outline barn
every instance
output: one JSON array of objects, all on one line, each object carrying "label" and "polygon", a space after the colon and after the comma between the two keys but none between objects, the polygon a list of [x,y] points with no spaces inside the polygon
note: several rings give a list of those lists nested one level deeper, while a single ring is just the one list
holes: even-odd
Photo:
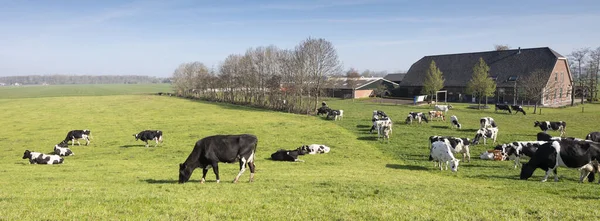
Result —
[{"label": "barn", "polygon": [[362,98],[375,96],[375,94],[378,88],[384,91],[385,95],[389,95],[389,91],[393,89],[398,86],[398,84],[380,77],[363,77],[357,78],[335,77],[329,77],[326,81],[323,87],[324,89],[324,95],[328,97],[349,98]]},{"label": "barn", "polygon": [[496,81],[497,89],[494,97],[488,97],[488,103],[519,103],[523,100],[519,88],[527,85],[520,85],[519,79],[523,79],[535,71],[543,71],[545,76],[543,80],[547,82],[546,87],[547,92],[538,99],[543,106],[562,106],[570,103],[571,96],[572,77],[566,57],[547,47],[540,48],[534,48],[494,51],[425,56],[412,65],[397,88],[393,92],[394,96],[405,97],[412,97],[420,95],[427,70],[432,60],[443,73],[445,84],[443,90],[447,90],[448,101],[455,102],[477,102],[474,98],[466,94],[466,86],[472,76],[474,66],[481,57],[488,64],[490,77]]}]

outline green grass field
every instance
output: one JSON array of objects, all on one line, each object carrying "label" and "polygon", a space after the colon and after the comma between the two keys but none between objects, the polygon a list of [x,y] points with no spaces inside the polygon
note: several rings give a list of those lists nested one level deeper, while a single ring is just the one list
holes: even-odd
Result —
[{"label": "green grass field", "polygon": [[[0,124],[4,127],[0,140],[0,186],[0,220],[84,219],[89,220],[325,220],[493,220],[506,219],[595,220],[600,216],[596,204],[600,198],[600,185],[596,183],[577,183],[579,171],[560,168],[561,181],[540,183],[543,172],[539,169],[529,181],[518,180],[519,170],[512,169],[512,163],[478,160],[480,152],[493,148],[493,144],[472,146],[472,163],[461,162],[458,173],[437,170],[428,160],[428,137],[432,135],[449,135],[473,138],[480,116],[494,117],[500,128],[498,141],[534,140],[539,128],[532,127],[535,120],[563,120],[568,122],[567,135],[578,137],[600,129],[597,119],[600,105],[587,105],[583,114],[580,108],[543,109],[543,115],[514,115],[466,109],[463,104],[448,113],[457,115],[464,128],[460,131],[448,128],[450,122],[433,122],[421,125],[406,125],[401,123],[409,111],[427,111],[428,107],[399,106],[347,100],[328,100],[330,107],[344,109],[344,120],[335,122],[313,116],[297,115],[236,106],[193,101],[172,97],[149,95],[114,95],[89,97],[57,97],[0,99]],[[239,184],[230,183],[238,172],[238,164],[220,164],[221,183],[217,184],[212,170],[207,177],[207,183],[200,185],[201,170],[197,170],[187,184],[177,184],[178,164],[185,160],[197,140],[209,135],[251,133],[259,137],[256,163],[257,171],[254,183],[248,183],[249,171],[244,174]],[[26,149],[48,153],[71,129],[90,129],[94,138],[89,146],[70,146],[76,155],[66,157],[63,165],[31,165],[21,157]],[[276,162],[269,160],[270,154],[280,148],[293,149],[301,145],[313,143],[325,144],[333,148],[329,154],[300,156],[304,163]],[[369,132],[371,112],[375,109],[384,110],[395,122],[394,130],[389,144],[379,142]],[[164,130],[164,143],[156,147],[145,148],[142,141],[134,141],[133,134],[146,129]]]},{"label": "green grass field", "polygon": [[0,87],[0,99],[29,98],[52,97],[77,96],[103,96],[112,95],[135,94],[139,94],[163,92],[172,92],[171,85],[169,84],[132,84],[128,85],[122,84],[91,84],[87,85],[51,85],[43,86],[39,85],[27,86],[12,86]]}]

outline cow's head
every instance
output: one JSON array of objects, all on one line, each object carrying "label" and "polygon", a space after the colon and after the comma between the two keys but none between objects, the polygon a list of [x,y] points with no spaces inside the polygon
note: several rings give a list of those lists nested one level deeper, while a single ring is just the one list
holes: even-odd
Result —
[{"label": "cow's head", "polygon": [[451,105],[446,106],[449,108],[447,109],[452,109],[454,107]]},{"label": "cow's head", "polygon": [[24,153],[22,160],[23,159],[29,159],[31,156],[31,152],[28,150],[27,149]]},{"label": "cow's head", "polygon": [[521,169],[520,178],[522,180],[526,180],[531,177],[536,168],[535,167],[531,167],[528,163],[524,163],[526,164],[523,164]]},{"label": "cow's head", "polygon": [[303,155],[307,154],[307,150],[303,147],[305,146],[303,146],[298,148],[294,151],[297,151],[298,153],[298,155]]},{"label": "cow's head", "polygon": [[136,140],[136,142],[139,138],[139,135],[138,137],[139,134],[133,134],[133,135]]},{"label": "cow's head", "polygon": [[451,160],[451,171],[453,172],[457,172],[459,163],[460,160],[458,159],[453,159],[455,160]]},{"label": "cow's head", "polygon": [[536,127],[540,126],[540,122],[539,121],[535,121],[534,123],[534,127]]},{"label": "cow's head", "polygon": [[189,166],[188,167],[185,163],[181,163],[180,165],[179,163],[179,183],[182,184],[188,181],[189,181],[193,171],[193,168]]},{"label": "cow's head", "polygon": [[58,144],[54,146],[58,147],[62,147],[64,148],[68,147],[68,143],[67,145],[68,140],[67,142],[63,141]]},{"label": "cow's head", "polygon": [[475,136],[472,142],[473,145],[475,145],[479,144],[480,140],[484,135],[485,137],[486,131],[486,130],[482,128],[477,131]]}]

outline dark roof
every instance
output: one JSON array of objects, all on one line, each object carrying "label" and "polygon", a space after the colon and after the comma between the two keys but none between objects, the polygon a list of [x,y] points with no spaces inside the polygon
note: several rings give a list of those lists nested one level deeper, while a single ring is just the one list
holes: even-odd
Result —
[{"label": "dark roof", "polygon": [[[324,88],[328,88],[333,89],[331,88],[340,89],[353,89],[348,83],[347,78],[343,77],[332,77],[327,80],[323,86]],[[392,84],[397,85],[396,83],[386,80],[380,77],[376,78],[367,78],[362,77],[354,79],[355,87],[354,89],[361,89],[361,88],[371,84],[378,81],[386,81]]]},{"label": "dark roof", "polygon": [[497,86],[502,87],[509,87],[515,83],[507,80],[511,77],[521,76],[520,79],[538,69],[547,70],[548,78],[553,70],[558,58],[566,58],[548,47],[541,48],[517,49],[512,50],[479,52],[469,53],[440,55],[426,56],[413,64],[400,84],[400,87],[405,86],[422,86],[426,72],[433,59],[445,78],[444,86],[461,87],[466,86],[468,81],[471,79],[474,65],[478,62],[480,57],[485,61],[490,68],[489,73],[490,77],[496,78]]},{"label": "dark roof", "polygon": [[398,81],[402,81],[406,74],[407,73],[391,73],[393,74],[389,74],[384,77],[384,79],[395,82]]}]

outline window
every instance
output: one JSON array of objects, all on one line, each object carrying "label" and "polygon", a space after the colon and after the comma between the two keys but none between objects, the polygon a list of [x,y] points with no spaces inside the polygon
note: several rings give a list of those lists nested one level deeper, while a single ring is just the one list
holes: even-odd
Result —
[{"label": "window", "polygon": [[559,98],[562,98],[563,92],[563,88],[560,88]]},{"label": "window", "polygon": [[558,98],[557,97],[557,91],[559,91],[555,89],[554,92],[554,99]]},{"label": "window", "polygon": [[555,75],[555,81],[558,81],[558,72],[556,72]]}]

